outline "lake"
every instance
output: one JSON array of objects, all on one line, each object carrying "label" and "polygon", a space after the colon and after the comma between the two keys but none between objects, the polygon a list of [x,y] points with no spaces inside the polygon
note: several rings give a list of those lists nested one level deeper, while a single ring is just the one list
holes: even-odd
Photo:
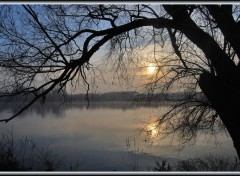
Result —
[{"label": "lake", "polygon": [[[19,136],[26,136],[32,139],[37,146],[47,146],[59,155],[64,164],[56,170],[64,171],[68,171],[70,166],[77,162],[78,164],[77,171],[131,171],[136,170],[145,171],[152,170],[155,165],[156,160],[160,161],[165,160],[171,163],[191,157],[202,157],[210,154],[215,155],[223,155],[231,157],[236,156],[236,152],[234,148],[230,137],[224,133],[220,133],[216,136],[206,135],[199,136],[195,145],[187,146],[180,151],[179,141],[171,136],[162,140],[153,137],[148,143],[145,136],[141,130],[147,123],[156,120],[157,116],[165,111],[169,107],[165,104],[158,106],[132,106],[127,102],[90,102],[90,106],[88,109],[86,103],[80,103],[63,104],[55,102],[56,103],[47,103],[42,106],[36,104],[18,117],[6,124],[1,122],[0,127],[0,132],[4,134],[8,131],[13,129],[14,135]],[[14,112],[12,107],[1,104],[0,118],[8,117]]]}]

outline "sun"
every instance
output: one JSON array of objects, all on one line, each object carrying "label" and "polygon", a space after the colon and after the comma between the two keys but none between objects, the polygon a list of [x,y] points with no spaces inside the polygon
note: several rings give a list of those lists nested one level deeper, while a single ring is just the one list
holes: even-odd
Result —
[{"label": "sun", "polygon": [[148,66],[148,72],[149,74],[153,74],[155,72],[156,68],[155,66]]}]

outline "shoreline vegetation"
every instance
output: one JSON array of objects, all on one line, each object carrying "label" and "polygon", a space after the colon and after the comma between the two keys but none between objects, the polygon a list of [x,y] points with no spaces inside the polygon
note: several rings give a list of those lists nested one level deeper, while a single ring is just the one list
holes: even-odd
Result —
[{"label": "shoreline vegetation", "polygon": [[[172,102],[180,100],[189,95],[190,94],[186,92],[164,93],[139,93],[134,91],[112,92],[101,93],[75,94],[70,94],[66,93],[62,94],[57,92],[58,91],[52,91],[52,92],[48,94],[48,96],[43,99],[38,100],[38,101],[45,102],[60,102],[64,101],[69,102],[84,102],[88,101],[92,102],[117,101],[123,101],[146,102],[144,101],[151,102],[156,102],[165,101]],[[33,95],[17,95],[14,97],[2,97],[0,98],[0,102],[19,102],[26,101],[32,98]],[[196,93],[196,98],[201,98],[204,96],[200,93]]]},{"label": "shoreline vegetation", "polygon": [[[154,108],[164,107],[174,105],[177,101],[181,101],[181,99],[188,93],[178,92],[180,93],[160,94],[141,94],[133,91],[125,92],[111,92],[98,94],[96,93],[88,93],[88,101],[86,98],[86,94],[73,94],[71,95],[66,93],[64,96],[60,94],[56,91],[52,91],[44,100],[44,101],[40,100],[35,103],[29,108],[41,114],[43,110],[47,112],[54,112],[57,114],[61,114],[61,110],[62,111],[69,108],[92,109],[106,108],[115,109],[120,109],[125,110],[139,108],[143,107]],[[6,109],[10,109],[14,112],[26,104],[31,97],[22,95],[22,96],[0,98],[0,103],[1,107],[0,112]]]}]

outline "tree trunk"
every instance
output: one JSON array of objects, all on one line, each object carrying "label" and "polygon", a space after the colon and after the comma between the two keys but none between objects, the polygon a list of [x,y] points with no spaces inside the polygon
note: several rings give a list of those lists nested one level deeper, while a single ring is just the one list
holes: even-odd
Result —
[{"label": "tree trunk", "polygon": [[200,87],[210,102],[217,112],[219,116],[229,133],[233,141],[233,144],[237,152],[239,160],[240,158],[240,105],[240,89],[238,85],[234,85],[228,82],[224,81],[222,79],[212,75],[208,72],[205,72],[200,75],[199,84]]}]

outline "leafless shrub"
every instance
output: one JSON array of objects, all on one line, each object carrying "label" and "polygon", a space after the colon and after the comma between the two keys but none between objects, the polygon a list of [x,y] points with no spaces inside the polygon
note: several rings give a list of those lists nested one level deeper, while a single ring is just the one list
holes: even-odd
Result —
[{"label": "leafless shrub", "polygon": [[53,171],[57,169],[61,166],[62,162],[62,161],[56,153],[52,151],[49,147],[44,147],[40,148],[31,140],[26,137],[24,138],[20,138],[16,137],[13,133],[13,131],[10,131],[12,132],[2,134],[0,141],[1,141],[0,146],[0,170],[3,171]]}]

